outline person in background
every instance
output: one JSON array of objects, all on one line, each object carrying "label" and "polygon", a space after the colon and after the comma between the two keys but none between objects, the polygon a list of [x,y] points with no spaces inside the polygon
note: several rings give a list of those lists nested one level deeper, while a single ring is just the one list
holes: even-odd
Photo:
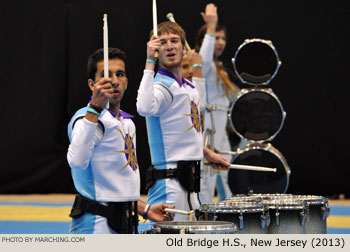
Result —
[{"label": "person in background", "polygon": [[[206,5],[205,12],[200,12],[205,23],[198,32],[196,45],[196,49],[202,57],[203,77],[205,78],[206,94],[205,100],[208,107],[217,107],[212,110],[215,127],[214,142],[210,148],[227,151],[231,149],[229,139],[226,133],[226,128],[230,103],[233,102],[240,90],[229,78],[219,58],[222,54],[226,46],[226,42],[227,34],[226,29],[222,26],[218,25],[218,20],[217,7],[211,3]],[[202,174],[200,198],[202,203],[212,203],[216,187],[220,201],[231,196],[231,192],[228,183],[228,171],[214,171],[209,167],[205,167]],[[204,132],[208,129],[212,129],[212,122],[210,113],[207,109],[204,114]],[[225,158],[231,159],[230,155]]]}]

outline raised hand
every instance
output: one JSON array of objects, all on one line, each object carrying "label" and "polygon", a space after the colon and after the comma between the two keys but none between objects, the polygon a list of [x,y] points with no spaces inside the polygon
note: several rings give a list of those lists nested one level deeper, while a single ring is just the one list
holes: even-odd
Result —
[{"label": "raised hand", "polygon": [[207,33],[215,33],[216,26],[218,22],[218,19],[217,8],[214,3],[210,3],[206,5],[205,12],[202,12],[200,13],[204,21],[207,25]]},{"label": "raised hand", "polygon": [[147,58],[153,60],[155,60],[155,56],[154,56],[156,51],[160,48],[160,40],[158,36],[152,35],[151,39],[147,42]]}]

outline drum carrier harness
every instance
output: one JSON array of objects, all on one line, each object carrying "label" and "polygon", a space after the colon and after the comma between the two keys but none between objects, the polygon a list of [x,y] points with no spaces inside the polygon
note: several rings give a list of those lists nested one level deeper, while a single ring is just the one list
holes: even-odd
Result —
[{"label": "drum carrier harness", "polygon": [[71,212],[69,216],[73,218],[77,218],[81,217],[84,213],[88,212],[95,215],[99,215],[103,217],[107,218],[107,222],[110,227],[116,232],[120,234],[131,234],[133,233],[138,234],[138,222],[137,205],[137,201],[133,202],[109,202],[105,205],[93,200],[89,199],[79,194],[77,194]]},{"label": "drum carrier harness", "polygon": [[147,191],[155,182],[155,181],[159,179],[174,178],[178,179],[181,186],[189,193],[187,198],[190,210],[193,210],[192,205],[190,199],[190,193],[196,192],[200,203],[199,197],[200,187],[200,161],[177,161],[177,168],[169,169],[157,169],[152,165],[146,170],[145,179],[145,186]]}]

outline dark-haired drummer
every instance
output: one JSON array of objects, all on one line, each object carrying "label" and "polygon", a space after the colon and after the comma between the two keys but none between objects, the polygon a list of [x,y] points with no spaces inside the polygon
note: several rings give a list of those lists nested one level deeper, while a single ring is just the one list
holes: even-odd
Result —
[{"label": "dark-haired drummer", "polygon": [[[68,125],[68,133],[70,141],[67,157],[70,166],[75,187],[79,193],[76,197],[71,214],[72,220],[69,233],[87,234],[92,233],[137,233],[138,217],[136,213],[141,213],[144,217],[156,221],[164,221],[170,218],[163,208],[173,208],[173,206],[160,204],[150,206],[140,201],[140,181],[139,168],[136,157],[135,126],[131,119],[133,117],[120,109],[120,103],[128,84],[125,68],[126,57],[124,52],[116,48],[109,48],[109,79],[103,76],[104,70],[103,49],[99,49],[88,58],[88,84],[92,92],[92,98],[88,106],[77,111]],[[110,109],[103,109],[109,100]]]}]

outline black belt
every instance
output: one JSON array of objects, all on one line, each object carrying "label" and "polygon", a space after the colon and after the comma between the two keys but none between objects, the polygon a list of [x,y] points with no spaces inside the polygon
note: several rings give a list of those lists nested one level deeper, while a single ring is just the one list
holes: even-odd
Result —
[{"label": "black belt", "polygon": [[190,192],[200,192],[200,161],[177,161],[177,168],[171,169],[157,169],[152,165],[146,170],[145,181],[146,190],[152,186],[156,180],[160,179],[173,178],[177,178],[184,189]]},{"label": "black belt", "polygon": [[115,231],[118,233],[133,233],[133,228],[136,234],[138,233],[137,226],[138,226],[137,203],[138,202],[134,202],[134,209],[132,209],[132,202],[108,202],[106,206],[96,201],[86,198],[81,195],[76,195],[74,203],[71,212],[69,216],[73,218],[78,218],[87,212],[107,218],[108,225]]}]

